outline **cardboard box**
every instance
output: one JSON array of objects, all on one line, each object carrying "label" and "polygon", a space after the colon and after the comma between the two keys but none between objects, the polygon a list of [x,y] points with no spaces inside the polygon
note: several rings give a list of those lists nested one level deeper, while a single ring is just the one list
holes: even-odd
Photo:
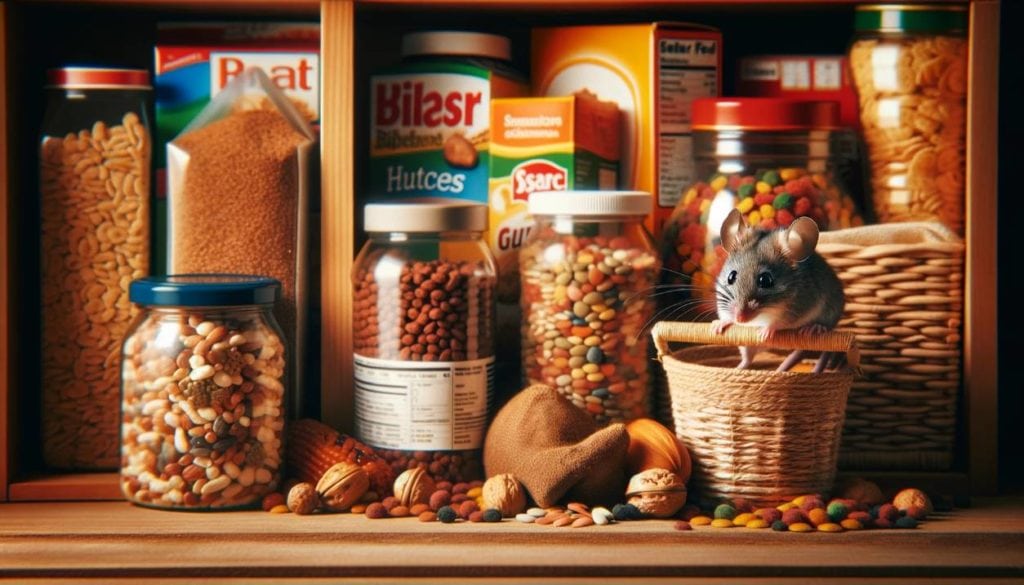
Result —
[{"label": "cardboard box", "polygon": [[319,25],[314,23],[160,23],[155,54],[155,126],[156,144],[154,150],[155,186],[152,265],[155,274],[166,269],[166,145],[178,135],[229,81],[250,67],[260,67],[316,128],[319,124],[320,106]]},{"label": "cardboard box", "polygon": [[840,102],[840,121],[844,126],[856,129],[860,128],[858,100],[851,79],[846,57],[842,55],[765,55],[743,58],[740,62],[737,90],[738,95],[756,97],[774,97],[811,100],[827,100]]},{"label": "cardboard box", "polygon": [[530,193],[541,191],[616,189],[618,182],[618,164],[620,148],[620,113],[615,103],[597,100],[592,94],[580,94],[575,96],[498,99],[491,101],[491,145],[489,190],[490,230],[488,240],[501,268],[504,259],[525,243],[532,225],[527,216],[527,204]]},{"label": "cardboard box", "polygon": [[601,99],[615,101],[622,113],[622,144],[619,188],[652,192],[655,204],[646,226],[657,236],[685,188],[695,180],[690,121],[690,104],[695,98],[719,96],[721,88],[722,47],[721,33],[713,28],[684,23],[657,22],[644,24],[582,26],[534,29],[532,37],[532,79],[535,94],[547,96],[570,95],[586,89]]}]

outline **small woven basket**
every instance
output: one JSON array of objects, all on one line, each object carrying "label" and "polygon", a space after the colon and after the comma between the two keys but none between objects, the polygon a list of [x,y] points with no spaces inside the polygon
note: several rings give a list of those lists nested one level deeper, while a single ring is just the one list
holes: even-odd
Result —
[{"label": "small woven basket", "polygon": [[[829,492],[833,484],[847,397],[859,358],[853,335],[833,332],[810,336],[791,331],[777,332],[768,348],[778,350],[801,349],[847,353],[848,368],[816,374],[774,371],[786,355],[760,351],[752,369],[738,370],[739,346],[759,345],[757,328],[732,326],[722,335],[713,334],[709,323],[660,322],[651,330],[667,379],[676,434],[689,449],[693,463],[691,490],[703,505],[712,505],[724,498],[743,498],[757,506],[774,506],[804,494]],[[720,346],[700,345],[670,352],[668,342],[715,344]]]},{"label": "small woven basket", "polygon": [[952,465],[957,418],[957,400],[961,379],[961,328],[963,308],[964,248],[962,240],[939,223],[923,222],[868,226],[821,233],[817,249],[843,281],[846,298],[845,312],[836,330],[855,333],[862,358],[863,375],[854,382],[849,399],[839,464],[843,469],[948,470]]}]

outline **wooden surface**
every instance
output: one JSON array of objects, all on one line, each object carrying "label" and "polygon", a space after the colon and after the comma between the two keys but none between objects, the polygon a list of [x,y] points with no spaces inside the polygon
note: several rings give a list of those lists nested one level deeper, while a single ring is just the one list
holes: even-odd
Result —
[{"label": "wooden surface", "polygon": [[90,472],[86,473],[68,473],[34,476],[18,479],[10,484],[7,496],[11,502],[26,501],[70,501],[93,500],[118,500],[123,497],[119,485],[117,472]]},{"label": "wooden surface", "polygon": [[525,525],[507,520],[499,524],[424,524],[412,518],[377,520],[347,514],[306,516],[257,512],[187,513],[144,509],[121,502],[60,504],[0,504],[0,578],[90,577],[105,581],[114,576],[139,578],[220,577],[278,580],[288,577],[419,577],[431,579],[501,577],[514,580],[545,577],[638,578],[668,577],[737,578],[745,577],[811,578],[838,575],[854,579],[943,577],[953,579],[979,578],[1024,579],[1024,499],[978,500],[973,507],[933,519],[914,530],[878,530],[832,534],[777,533],[767,530],[701,528],[686,533],[673,530],[671,521],[645,520],[578,529]]},{"label": "wooden surface", "polygon": [[970,25],[967,137],[967,247],[964,340],[964,369],[963,374],[969,471],[972,494],[994,494],[998,487],[998,414],[997,273],[998,143],[990,132],[998,127],[999,4],[975,3],[971,6]]}]

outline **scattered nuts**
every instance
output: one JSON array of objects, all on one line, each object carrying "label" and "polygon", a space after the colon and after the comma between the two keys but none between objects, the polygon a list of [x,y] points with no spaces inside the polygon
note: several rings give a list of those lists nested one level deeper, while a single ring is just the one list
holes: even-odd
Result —
[{"label": "scattered nuts", "polygon": [[303,515],[310,514],[314,512],[318,506],[319,500],[316,490],[312,484],[303,482],[295,485],[289,490],[287,498],[287,506],[290,511],[296,514]]},{"label": "scattered nuts", "polygon": [[401,505],[408,507],[422,503],[429,503],[435,490],[435,483],[422,467],[416,467],[407,470],[397,477],[394,483],[393,492]]},{"label": "scattered nuts", "polygon": [[626,494],[629,503],[634,505],[642,514],[659,518],[668,518],[675,514],[686,503],[687,493],[685,485],[676,474],[664,469],[650,469],[635,475],[630,479]]},{"label": "scattered nuts", "polygon": [[499,474],[488,479],[481,490],[485,508],[493,508],[499,510],[503,517],[512,517],[519,513],[524,511],[527,505],[526,493],[521,483],[512,474]]},{"label": "scattered nuts", "polygon": [[316,485],[316,491],[320,498],[321,504],[329,510],[338,512],[346,510],[356,503],[369,488],[369,476],[361,465],[348,462],[341,462],[331,467],[325,472]]}]

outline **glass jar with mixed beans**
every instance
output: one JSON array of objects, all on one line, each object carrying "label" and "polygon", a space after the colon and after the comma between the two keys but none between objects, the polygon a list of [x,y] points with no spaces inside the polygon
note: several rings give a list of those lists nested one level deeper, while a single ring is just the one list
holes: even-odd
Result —
[{"label": "glass jar with mixed beans", "polygon": [[257,506],[265,495],[280,488],[282,477],[285,391],[288,364],[283,335],[271,311],[281,292],[278,281],[257,276],[200,274],[145,278],[130,283],[131,301],[143,308],[123,344],[122,369],[121,488],[131,502],[152,507],[178,509],[228,509]]},{"label": "glass jar with mixed beans", "polygon": [[860,164],[854,137],[839,126],[838,102],[808,101],[774,98],[708,98],[693,102],[694,153],[697,175],[704,178],[687,189],[663,229],[661,245],[665,284],[675,285],[674,292],[659,295],[663,306],[673,317],[695,320],[715,313],[713,282],[727,255],[720,244],[719,228],[733,207],[743,212],[749,225],[769,229],[789,226],[796,217],[811,217],[821,230],[832,230],[864,224],[854,199],[841,177]]},{"label": "glass jar with mixed beans", "polygon": [[487,206],[463,201],[439,199],[409,199],[383,203],[370,203],[364,207],[364,226],[369,238],[359,253],[353,266],[353,335],[355,375],[355,435],[391,464],[396,475],[415,467],[425,468],[437,481],[465,482],[483,478],[482,447],[493,395],[494,337],[496,267],[493,255],[482,238],[487,226]]},{"label": "glass jar with mixed beans", "polygon": [[522,365],[527,382],[549,384],[601,424],[626,421],[650,415],[648,336],[645,329],[654,312],[654,289],[660,265],[652,240],[642,223],[652,207],[651,195],[643,192],[577,191],[573,192],[538,192],[530,195],[529,211],[537,223],[528,242],[520,252],[521,301],[524,318],[522,337]]}]

